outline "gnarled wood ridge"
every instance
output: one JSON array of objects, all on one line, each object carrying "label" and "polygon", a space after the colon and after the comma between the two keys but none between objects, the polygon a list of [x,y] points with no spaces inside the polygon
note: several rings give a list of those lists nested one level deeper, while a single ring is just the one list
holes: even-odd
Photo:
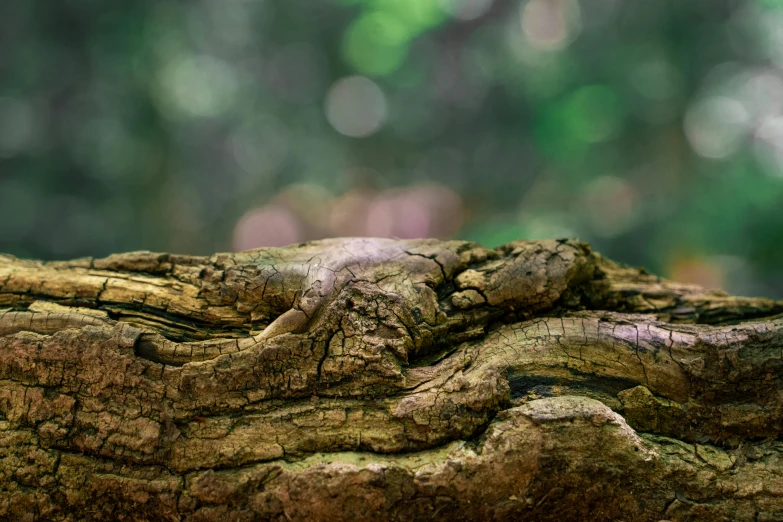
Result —
[{"label": "gnarled wood ridge", "polygon": [[669,281],[605,260],[577,240],[519,241],[493,249],[462,241],[338,239],[274,249],[196,257],[141,252],[65,262],[36,262],[0,255],[0,520],[536,520],[783,520],[783,358],[783,301],[735,297]]}]

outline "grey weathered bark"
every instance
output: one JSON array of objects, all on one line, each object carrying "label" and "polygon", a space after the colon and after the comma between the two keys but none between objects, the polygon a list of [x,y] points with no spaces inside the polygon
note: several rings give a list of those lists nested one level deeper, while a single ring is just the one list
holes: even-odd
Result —
[{"label": "grey weathered bark", "polygon": [[783,301],[736,297],[672,282],[605,260],[578,241],[515,242],[493,250],[462,241],[342,239],[204,258],[142,252],[48,264],[0,255],[0,518],[14,520],[593,520],[783,520],[783,385]]}]

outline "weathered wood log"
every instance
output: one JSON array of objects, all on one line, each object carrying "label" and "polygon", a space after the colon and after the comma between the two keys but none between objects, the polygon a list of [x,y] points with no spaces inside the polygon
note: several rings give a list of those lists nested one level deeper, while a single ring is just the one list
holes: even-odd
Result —
[{"label": "weathered wood log", "polygon": [[783,520],[783,302],[757,298],[740,298],[666,280],[607,261],[576,240],[519,241],[493,249],[462,241],[343,239],[208,257],[194,257],[140,252],[64,262],[36,262],[0,255],[0,518],[4,520],[327,520],[673,520]]}]

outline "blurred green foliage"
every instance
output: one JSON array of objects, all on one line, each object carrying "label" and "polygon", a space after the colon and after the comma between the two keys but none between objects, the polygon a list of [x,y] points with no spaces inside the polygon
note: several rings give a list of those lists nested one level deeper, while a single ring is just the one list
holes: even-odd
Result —
[{"label": "blurred green foliage", "polygon": [[492,246],[517,238],[579,236],[609,257],[677,278],[746,294],[783,296],[783,3],[770,0],[659,0],[228,0],[111,2],[104,0],[30,0],[0,3],[0,252],[47,259],[144,249],[202,254],[340,235],[434,236],[473,239]]}]

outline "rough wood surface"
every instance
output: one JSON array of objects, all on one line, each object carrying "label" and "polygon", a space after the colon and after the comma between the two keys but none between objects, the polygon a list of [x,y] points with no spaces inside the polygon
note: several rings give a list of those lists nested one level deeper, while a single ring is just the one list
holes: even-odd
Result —
[{"label": "rough wood surface", "polygon": [[0,520],[237,520],[627,520],[783,520],[783,385],[783,303],[761,298],[741,298],[669,281],[605,260],[577,240],[519,241],[493,249],[462,241],[343,239],[208,257],[195,257],[141,252],[47,264],[0,255]]}]

